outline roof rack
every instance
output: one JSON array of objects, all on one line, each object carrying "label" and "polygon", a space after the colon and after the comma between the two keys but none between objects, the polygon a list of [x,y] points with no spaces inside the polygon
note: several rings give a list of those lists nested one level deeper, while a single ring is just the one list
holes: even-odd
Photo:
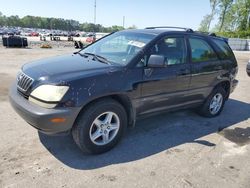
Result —
[{"label": "roof rack", "polygon": [[215,33],[211,32],[207,32],[195,31],[195,32],[204,34],[210,36],[217,37],[217,35]]},{"label": "roof rack", "polygon": [[208,33],[209,36],[217,37],[218,36],[214,33]]},{"label": "roof rack", "polygon": [[144,29],[165,29],[163,28],[170,29],[179,29],[183,30],[187,32],[195,32],[190,28],[177,27],[169,26],[159,26],[157,27],[147,27]]}]

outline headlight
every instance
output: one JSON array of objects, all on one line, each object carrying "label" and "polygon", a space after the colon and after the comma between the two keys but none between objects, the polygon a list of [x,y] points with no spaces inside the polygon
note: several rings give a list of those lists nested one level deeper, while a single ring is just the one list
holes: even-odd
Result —
[{"label": "headlight", "polygon": [[67,86],[62,86],[46,85],[42,85],[38,87],[33,91],[31,93],[29,99],[29,101],[33,102],[39,105],[40,106],[47,108],[51,108],[55,107],[57,102],[61,101],[61,100],[68,90],[70,88]]}]

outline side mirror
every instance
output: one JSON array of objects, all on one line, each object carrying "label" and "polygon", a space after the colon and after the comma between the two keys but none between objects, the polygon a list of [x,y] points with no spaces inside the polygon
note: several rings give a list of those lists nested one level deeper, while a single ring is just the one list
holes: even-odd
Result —
[{"label": "side mirror", "polygon": [[147,66],[150,68],[154,68],[158,67],[158,68],[162,67],[166,67],[165,63],[165,59],[164,56],[160,55],[151,55],[149,58]]}]

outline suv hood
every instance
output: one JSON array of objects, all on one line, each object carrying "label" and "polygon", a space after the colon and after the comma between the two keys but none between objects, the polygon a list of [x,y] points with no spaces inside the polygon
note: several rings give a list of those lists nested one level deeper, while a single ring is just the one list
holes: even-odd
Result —
[{"label": "suv hood", "polygon": [[29,76],[36,80],[37,80],[43,77],[44,80],[53,77],[53,80],[57,79],[60,80],[72,77],[74,75],[83,76],[86,74],[96,73],[100,71],[102,72],[105,71],[111,71],[111,73],[113,68],[114,70],[114,66],[103,63],[96,61],[91,58],[92,57],[88,58],[83,57],[78,54],[75,54],[71,55],[66,55],[49,58],[36,61],[26,64],[22,67],[22,71]]}]

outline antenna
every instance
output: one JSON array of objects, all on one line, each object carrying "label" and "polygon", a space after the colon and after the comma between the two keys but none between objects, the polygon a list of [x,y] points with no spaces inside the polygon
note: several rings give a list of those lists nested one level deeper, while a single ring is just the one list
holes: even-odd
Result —
[{"label": "antenna", "polygon": [[125,16],[123,16],[123,28],[125,28]]},{"label": "antenna", "polygon": [[96,0],[94,2],[94,24],[96,24]]}]

